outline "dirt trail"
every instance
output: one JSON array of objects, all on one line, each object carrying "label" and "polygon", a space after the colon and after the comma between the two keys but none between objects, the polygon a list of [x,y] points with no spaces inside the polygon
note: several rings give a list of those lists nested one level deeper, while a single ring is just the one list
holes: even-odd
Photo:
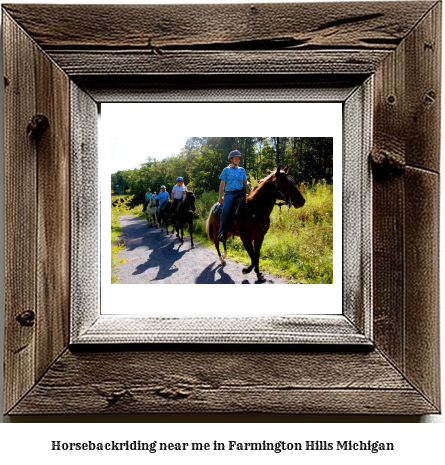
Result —
[{"label": "dirt trail", "polygon": [[[192,250],[188,233],[185,231],[184,244],[180,244],[176,236],[167,235],[158,228],[149,228],[145,220],[131,216],[121,216],[119,219],[122,231],[119,240],[126,243],[126,248],[118,254],[118,259],[127,258],[126,262],[118,267],[116,274],[118,275],[120,284],[264,284],[258,282],[254,271],[247,275],[242,274],[243,265],[227,259],[225,267],[220,264],[216,250],[202,245],[194,241],[196,247]],[[264,273],[266,278],[265,284],[285,284],[285,280]]]}]

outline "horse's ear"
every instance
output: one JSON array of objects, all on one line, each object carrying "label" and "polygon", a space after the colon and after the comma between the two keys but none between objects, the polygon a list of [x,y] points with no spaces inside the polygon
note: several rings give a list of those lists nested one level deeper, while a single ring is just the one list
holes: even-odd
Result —
[{"label": "horse's ear", "polygon": [[288,174],[289,170],[289,166],[287,164],[286,167],[284,169],[285,174]]},{"label": "horse's ear", "polygon": [[279,174],[281,171],[281,166],[279,163],[276,170],[276,174]]}]

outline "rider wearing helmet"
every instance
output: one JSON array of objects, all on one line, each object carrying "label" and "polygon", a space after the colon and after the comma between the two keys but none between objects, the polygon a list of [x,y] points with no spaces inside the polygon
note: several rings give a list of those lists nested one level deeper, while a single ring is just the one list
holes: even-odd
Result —
[{"label": "rider wearing helmet", "polygon": [[229,166],[223,169],[219,179],[221,180],[219,191],[219,203],[223,205],[222,208],[218,240],[226,242],[228,230],[227,220],[236,195],[242,192],[242,189],[244,185],[251,187],[251,183],[247,181],[247,177],[244,168],[238,166],[241,160],[241,153],[237,150],[232,150],[228,156]]},{"label": "rider wearing helmet", "polygon": [[159,202],[159,211],[161,210],[164,204],[164,203],[168,202],[170,196],[169,195],[167,191],[166,193],[166,188],[163,184],[161,187],[161,191],[157,196],[156,198]]},{"label": "rider wearing helmet", "polygon": [[149,202],[152,195],[151,192],[150,188],[147,188],[147,190],[145,194],[145,200],[144,202],[142,211],[144,212]]},{"label": "rider wearing helmet", "polygon": [[171,194],[171,198],[172,202],[170,206],[170,210],[169,221],[171,221],[172,214],[173,215],[176,211],[178,206],[183,199],[185,199],[186,194],[187,190],[186,186],[184,185],[184,181],[182,177],[178,177],[176,181],[177,181],[177,183],[173,188]]}]

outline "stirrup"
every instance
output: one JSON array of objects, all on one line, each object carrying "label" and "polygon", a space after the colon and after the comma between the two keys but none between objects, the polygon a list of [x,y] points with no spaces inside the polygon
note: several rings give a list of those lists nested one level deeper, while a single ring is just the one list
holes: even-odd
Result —
[{"label": "stirrup", "polygon": [[227,235],[223,232],[222,232],[218,235],[217,240],[220,242],[226,242],[227,240]]}]

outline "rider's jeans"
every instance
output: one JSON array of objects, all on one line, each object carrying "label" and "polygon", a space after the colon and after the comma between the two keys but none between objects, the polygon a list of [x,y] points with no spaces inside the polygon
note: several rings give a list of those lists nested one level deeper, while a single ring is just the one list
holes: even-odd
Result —
[{"label": "rider's jeans", "polygon": [[235,190],[237,191],[233,191],[225,192],[223,203],[223,207],[221,215],[221,220],[220,224],[219,233],[223,232],[224,229],[226,225],[228,217],[229,217],[234,200],[236,195],[242,192],[241,190]]}]

